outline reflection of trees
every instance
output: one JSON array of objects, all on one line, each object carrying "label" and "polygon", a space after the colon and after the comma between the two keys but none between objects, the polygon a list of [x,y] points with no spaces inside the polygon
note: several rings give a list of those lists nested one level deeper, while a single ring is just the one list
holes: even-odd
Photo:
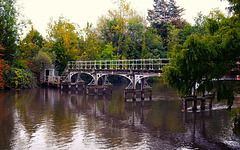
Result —
[{"label": "reflection of trees", "polygon": [[[76,114],[67,108],[67,97],[61,96],[58,90],[50,89],[36,89],[32,90],[27,90],[15,92],[15,94],[10,98],[15,101],[15,106],[17,115],[16,119],[20,125],[25,128],[16,129],[16,132],[22,132],[18,130],[23,130],[25,134],[24,135],[25,142],[33,141],[34,136],[41,128],[45,126],[44,130],[47,130],[41,132],[46,132],[46,143],[52,145],[56,143],[65,143],[72,142],[73,131],[76,124]],[[22,142],[22,139],[16,139],[17,143]],[[29,143],[25,143],[26,145]]]},{"label": "reflection of trees", "polygon": [[[225,143],[223,142],[235,140],[232,139],[233,135],[233,131],[229,128],[231,128],[231,123],[230,118],[226,113],[227,110],[216,110],[212,111],[207,111],[192,113],[184,113],[183,117],[183,121],[184,125],[187,130],[185,134],[181,136],[181,141],[183,141],[189,144],[184,146],[191,147],[197,147],[201,149],[231,149],[231,147]],[[177,142],[176,140],[175,143]],[[184,142],[179,142],[182,143]]]},{"label": "reflection of trees", "polygon": [[11,107],[13,102],[9,99],[5,97],[8,97],[10,93],[11,92],[1,91],[0,92],[0,149],[11,149],[11,143],[10,139],[12,139],[13,133],[14,124],[12,111],[12,107]]},{"label": "reflection of trees", "polygon": [[154,128],[154,130],[162,131],[167,132],[179,132],[181,133],[186,131],[184,127],[180,125],[182,121],[180,114],[177,110],[179,110],[179,103],[178,103],[175,101],[169,102],[171,101],[155,101],[153,105],[152,103],[153,108],[151,110],[147,115],[148,115],[146,120],[145,123],[147,125]]}]

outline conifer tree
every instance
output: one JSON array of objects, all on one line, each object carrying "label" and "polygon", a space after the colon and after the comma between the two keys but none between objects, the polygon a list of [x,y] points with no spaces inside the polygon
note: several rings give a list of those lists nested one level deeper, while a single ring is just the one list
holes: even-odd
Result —
[{"label": "conifer tree", "polygon": [[154,9],[152,10],[148,10],[148,15],[147,19],[151,24],[156,23],[161,23],[163,21],[167,23],[171,22],[172,20],[176,20],[181,18],[182,12],[185,10],[176,5],[176,1],[174,0],[154,0],[154,6],[153,4]]}]

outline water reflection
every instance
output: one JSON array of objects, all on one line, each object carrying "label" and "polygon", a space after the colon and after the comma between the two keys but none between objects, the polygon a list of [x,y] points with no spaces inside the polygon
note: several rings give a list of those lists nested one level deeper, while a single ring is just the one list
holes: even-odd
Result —
[{"label": "water reflection", "polygon": [[[198,112],[194,113],[190,112],[184,113],[181,112],[182,106],[181,102],[175,92],[165,87],[154,87],[153,95],[155,96],[152,101],[137,102],[133,103],[129,102],[124,102],[121,87],[117,87],[111,95],[92,95],[86,96],[81,93],[71,92],[64,92],[60,90],[47,88],[30,90],[16,91],[8,91],[0,92],[0,143],[1,149],[183,149],[185,148],[190,149],[194,148],[205,149],[236,149],[240,148],[240,137],[233,133],[231,119],[228,113],[225,109],[218,109],[211,111]],[[214,107],[221,107],[223,104],[215,104]]]}]

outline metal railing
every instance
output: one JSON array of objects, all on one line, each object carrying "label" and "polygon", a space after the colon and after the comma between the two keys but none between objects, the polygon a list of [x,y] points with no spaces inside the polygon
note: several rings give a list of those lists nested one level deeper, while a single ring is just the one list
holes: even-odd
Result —
[{"label": "metal railing", "polygon": [[169,63],[169,59],[167,58],[162,58],[160,59],[139,59],[121,60],[104,60],[86,61],[72,61],[68,62],[67,68],[69,69],[84,70],[82,69],[89,70],[110,70],[114,69],[123,70],[161,70],[163,66],[168,65]]}]

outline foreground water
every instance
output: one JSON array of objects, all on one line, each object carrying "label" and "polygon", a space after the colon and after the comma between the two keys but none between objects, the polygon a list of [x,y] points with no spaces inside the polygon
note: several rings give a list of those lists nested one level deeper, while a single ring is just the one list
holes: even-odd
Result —
[{"label": "foreground water", "polygon": [[97,149],[171,149],[240,149],[240,135],[234,131],[229,112],[225,110],[226,105],[222,103],[214,103],[213,110],[200,111],[195,113],[189,112],[185,113],[181,112],[182,107],[181,102],[175,92],[165,87],[160,86],[154,87],[153,97],[153,101],[138,102],[134,103],[130,102],[124,102],[122,87],[115,87],[112,95],[85,96],[80,93],[61,92],[60,90],[47,88],[18,91],[0,91],[0,149],[13,149],[20,150],[24,149],[39,150],[71,149],[75,150],[90,149],[88,150]]}]

